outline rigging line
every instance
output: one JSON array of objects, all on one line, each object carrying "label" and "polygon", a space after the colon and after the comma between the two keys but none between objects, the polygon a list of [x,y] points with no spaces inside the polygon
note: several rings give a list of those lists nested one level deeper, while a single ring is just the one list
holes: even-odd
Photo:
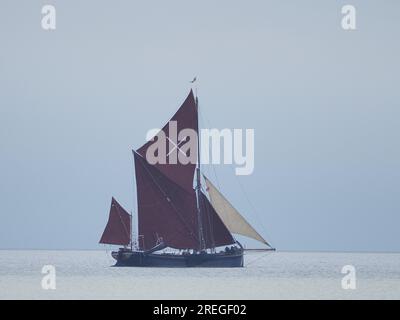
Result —
[{"label": "rigging line", "polygon": [[[268,239],[271,239],[271,242],[274,242],[269,235],[269,234],[266,230],[265,226],[261,223],[261,220],[254,206],[247,195],[247,194],[244,189],[237,176],[235,175],[237,181],[246,199],[246,200],[254,212],[257,219],[260,224],[260,225],[264,232],[268,235]],[[219,191],[222,192],[219,181],[216,171],[215,166],[211,165],[216,181],[215,181]],[[201,118],[203,122],[207,122],[211,129],[211,123],[207,117],[201,112],[199,110],[200,118]]]},{"label": "rigging line", "polygon": [[[267,235],[268,239],[272,240],[272,239],[267,231],[267,230],[262,222],[262,221],[258,212],[256,209],[256,208],[250,200],[245,189],[237,175],[235,175],[237,181],[243,194],[245,198],[252,210],[255,215],[256,219],[257,219],[260,226]],[[270,245],[269,245],[270,247],[272,246]],[[268,243],[270,242],[269,240]]]},{"label": "rigging line", "polygon": [[208,201],[204,198],[206,198],[205,193],[204,195],[201,191],[201,199],[203,206],[203,208],[205,208],[207,219],[209,230],[208,230],[210,234],[209,234],[211,242],[211,245],[214,250],[215,247],[215,242],[213,224],[211,220],[212,220],[208,204],[205,202]]},{"label": "rigging line", "polygon": [[[188,230],[190,235],[197,241],[199,241],[195,235],[193,231],[187,224],[185,220],[182,216],[179,211],[172,202],[173,201],[168,201],[169,198],[165,191],[162,188],[155,179],[153,175],[144,164],[143,166],[152,179],[153,181],[157,186],[161,192],[167,200],[167,201],[172,207],[176,212],[184,225]],[[141,160],[139,161],[145,161],[145,159],[139,154],[138,154]]]},{"label": "rigging line", "polygon": [[108,260],[112,261],[113,260],[109,259],[110,257],[109,252],[110,252],[107,246],[104,244],[105,252],[107,259]]},{"label": "rigging line", "polygon": [[[204,191],[204,193],[202,192],[203,186],[200,186],[200,193],[202,193],[203,193],[202,200],[203,204],[203,205],[206,209],[207,220],[210,234],[211,245],[213,250],[215,250],[215,241],[213,223],[215,221],[210,221],[214,219],[210,215],[208,206],[203,203],[207,200],[204,198],[207,191],[207,187]],[[197,112],[200,116],[200,120],[205,124],[205,118],[200,110],[200,108],[197,108]],[[218,178],[215,171],[215,166],[211,165],[216,180],[219,185],[219,183]],[[204,171],[204,167],[203,165],[203,169]],[[197,151],[200,152],[200,150]],[[200,178],[201,180],[201,175]]]},{"label": "rigging line", "polygon": [[247,266],[253,264],[253,263],[258,261],[270,254],[274,252],[269,251],[265,253],[259,257],[258,257],[247,263]]},{"label": "rigging line", "polygon": [[[136,208],[137,210],[135,214],[135,221],[133,221],[133,214],[135,211],[136,210],[132,209],[132,214],[131,216],[132,222],[135,222],[135,225],[132,224],[131,232],[132,234],[132,241],[134,237],[135,239],[135,243],[136,241],[138,245],[139,239],[139,232],[138,228],[139,222],[138,216],[139,218],[138,209],[137,196],[136,183],[136,179],[134,161],[134,156],[132,153],[133,159],[133,173],[132,171],[133,179],[133,184],[132,182],[133,191],[132,204],[133,202],[132,208]],[[135,227],[135,231],[133,231],[134,225]],[[135,205],[136,203],[136,207]]]},{"label": "rigging line", "polygon": [[[216,184],[218,189],[221,194],[222,192],[220,184],[216,170],[215,166],[213,165],[211,165],[212,171],[214,175]],[[212,127],[211,123],[205,115],[204,116],[202,112],[199,112],[201,118],[203,122],[207,122],[207,123],[210,128]],[[225,210],[228,208],[226,203],[223,204]],[[236,240],[235,236],[231,233],[234,240]]]},{"label": "rigging line", "polygon": [[[208,125],[211,130],[211,123],[201,111],[198,111],[198,112],[200,116],[201,121],[206,125]],[[212,171],[216,180],[215,180],[218,187],[220,190],[220,185],[218,177],[216,171],[215,165],[212,165],[210,162],[210,165],[212,169]]]}]

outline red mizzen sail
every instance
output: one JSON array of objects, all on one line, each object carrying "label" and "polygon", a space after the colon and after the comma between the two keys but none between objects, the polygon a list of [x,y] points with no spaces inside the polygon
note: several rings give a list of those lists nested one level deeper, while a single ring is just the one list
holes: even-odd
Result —
[{"label": "red mizzen sail", "polygon": [[109,215],[109,219],[105,229],[99,243],[107,244],[120,245],[126,245],[130,244],[131,240],[131,216],[113,197],[112,199],[111,206]]}]

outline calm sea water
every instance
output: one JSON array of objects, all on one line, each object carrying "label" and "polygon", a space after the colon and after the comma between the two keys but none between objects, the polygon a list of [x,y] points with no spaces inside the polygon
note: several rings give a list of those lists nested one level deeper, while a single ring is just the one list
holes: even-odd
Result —
[{"label": "calm sea water", "polygon": [[[0,299],[400,299],[400,254],[372,253],[362,253],[278,252],[274,253],[256,252],[249,253],[245,255],[246,267],[235,269],[211,269],[121,268],[111,267],[113,260],[110,256],[110,252],[100,251],[0,251]],[[56,290],[44,290],[41,285],[43,265],[54,265],[56,272]],[[344,265],[353,265],[356,270],[356,290],[345,290],[341,287],[343,275],[341,271]]]}]

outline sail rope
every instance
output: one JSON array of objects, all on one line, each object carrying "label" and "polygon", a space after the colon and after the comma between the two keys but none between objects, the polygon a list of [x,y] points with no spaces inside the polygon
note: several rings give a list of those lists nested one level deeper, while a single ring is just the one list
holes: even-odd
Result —
[{"label": "sail rope", "polygon": [[[207,125],[210,129],[211,128],[211,124],[202,112],[201,113],[199,109],[198,111],[199,116],[200,114],[200,118],[203,124]],[[216,171],[215,166],[211,165],[212,172],[214,176],[216,184],[217,184],[218,189],[220,189],[220,185],[218,177]]]},{"label": "sail rope", "polygon": [[208,205],[205,204],[206,200],[205,198],[204,200],[205,194],[203,194],[201,198],[203,204],[203,208],[207,209],[206,210],[207,220],[209,225],[209,229],[210,235],[211,245],[212,249],[215,249],[215,245],[214,230],[213,225],[214,227],[214,222],[212,217],[210,213]]},{"label": "sail rope", "polygon": [[[138,228],[139,222],[139,218],[138,209],[136,213],[134,209],[133,209],[131,213],[131,217],[132,221],[131,225],[131,243],[135,242],[135,246],[139,246],[139,232]],[[138,208],[137,203],[138,203],[137,199],[136,180],[135,168],[134,167],[132,171],[133,181],[132,185],[133,189],[132,206],[132,208]],[[133,213],[135,213],[135,219],[134,221]],[[133,160],[133,165],[134,163],[134,158]]]},{"label": "sail rope", "polygon": [[[256,217],[261,228],[267,236],[267,238],[272,240],[271,236],[270,236],[265,227],[255,206],[253,204],[247,194],[244,187],[240,181],[240,179],[235,175],[237,181],[244,196],[254,214],[252,214]],[[272,249],[272,247],[269,243],[269,241],[268,240],[268,244]]]},{"label": "sail rope", "polygon": [[107,262],[110,261],[108,262],[112,263],[112,259],[110,259],[110,254],[109,254],[111,251],[107,245],[105,244],[103,245],[105,249],[105,254],[107,258]]},{"label": "sail rope", "polygon": [[[272,242],[274,242],[267,231],[264,225],[261,221],[261,219],[255,207],[248,197],[247,193],[244,188],[239,179],[235,174],[236,180],[248,204],[251,208],[251,210],[256,219],[264,233],[266,234],[268,239],[271,239]],[[210,121],[209,120],[202,112],[198,111],[201,119],[203,123],[207,123],[207,125],[211,128],[212,126]],[[222,191],[217,174],[216,169],[215,171],[215,166],[211,165],[215,179],[218,189]],[[268,240],[268,244],[271,248],[273,247],[269,244]]]},{"label": "sail rope", "polygon": [[[207,211],[208,218],[207,221],[209,225],[210,231],[211,229],[212,237],[213,247],[215,247],[213,226],[213,222],[211,221],[210,220],[210,216]],[[211,165],[212,170],[218,186],[219,188],[219,181],[216,173],[215,166],[213,166]],[[201,113],[198,107],[198,114],[200,117],[201,122],[204,124],[206,124],[205,117],[203,117],[202,111]],[[206,194],[206,193],[207,192],[203,193]],[[232,236],[234,239],[233,235]],[[207,191],[206,189],[205,191]],[[204,166],[203,167],[204,169]]]},{"label": "sail rope", "polygon": [[260,256],[252,260],[245,265],[247,266],[251,265],[260,260],[273,253],[273,251],[267,251],[267,252]]}]

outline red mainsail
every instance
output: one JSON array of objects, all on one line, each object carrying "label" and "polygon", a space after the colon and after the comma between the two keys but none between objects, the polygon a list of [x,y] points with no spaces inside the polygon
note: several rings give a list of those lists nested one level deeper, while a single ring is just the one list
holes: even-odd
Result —
[{"label": "red mainsail", "polygon": [[[156,245],[158,241],[162,239],[165,244],[170,247],[180,249],[199,249],[196,195],[195,190],[187,191],[168,178],[155,167],[147,163],[147,161],[137,153],[134,153],[135,162],[139,221],[139,244],[142,250],[146,250],[150,249]],[[206,248],[210,248],[236,243],[231,234],[223,223],[205,195],[200,192],[200,205],[204,239]]]},{"label": "red mainsail", "polygon": [[138,153],[134,153],[136,175],[138,214],[139,245],[141,249],[147,250],[155,246],[158,240],[162,239],[167,246],[181,249],[198,247],[197,228],[197,218],[196,195],[193,188],[189,191],[172,181],[157,168],[151,165]]},{"label": "red mainsail", "polygon": [[117,245],[126,245],[130,244],[131,240],[131,216],[113,197],[112,199],[108,222],[100,240],[99,243]]}]

